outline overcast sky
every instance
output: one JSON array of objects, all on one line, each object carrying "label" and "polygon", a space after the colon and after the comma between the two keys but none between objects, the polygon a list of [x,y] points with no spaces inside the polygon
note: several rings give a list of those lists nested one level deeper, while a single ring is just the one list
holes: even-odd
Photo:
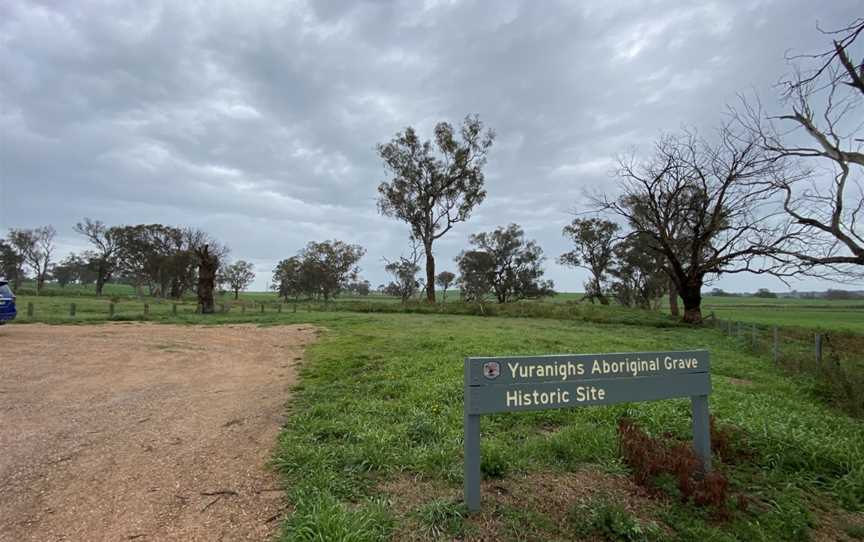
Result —
[{"label": "overcast sky", "polygon": [[[460,225],[435,245],[439,269],[455,269],[454,259],[472,233],[516,221],[547,254],[547,274],[561,291],[581,290],[586,273],[557,266],[553,260],[568,248],[560,233],[574,210],[586,210],[585,188],[614,186],[613,157],[633,147],[646,151],[660,132],[691,124],[705,132],[717,123],[738,92],[758,92],[767,103],[775,100],[772,86],[787,69],[784,52],[823,50],[828,42],[815,28],[837,28],[862,14],[862,0],[636,1],[420,2],[285,1],[49,2],[6,0],[0,3],[0,229],[54,224],[59,233],[59,256],[87,248],[71,227],[85,215],[111,224],[158,223],[198,226],[230,245],[233,258],[253,261],[258,275],[254,289],[266,288],[276,261],[292,255],[309,240],[340,239],[367,247],[362,275],[376,285],[384,281],[382,257],[396,257],[407,248],[408,226],[376,214],[376,186],[387,177],[373,148],[410,124],[426,139],[437,121],[459,123],[466,114],[476,114],[498,134],[486,171],[488,197],[469,222]],[[729,290],[787,289],[781,282],[765,277],[734,275],[717,283]],[[807,281],[792,284],[797,289],[825,288],[826,283]]]}]

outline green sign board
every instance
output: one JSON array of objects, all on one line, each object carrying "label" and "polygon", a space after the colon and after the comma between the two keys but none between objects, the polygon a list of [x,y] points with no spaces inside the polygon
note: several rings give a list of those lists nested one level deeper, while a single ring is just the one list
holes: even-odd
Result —
[{"label": "green sign board", "polygon": [[703,350],[690,351],[537,356],[527,357],[466,357],[464,370],[465,386],[465,501],[469,510],[476,511],[480,506],[480,416],[485,414],[656,400],[679,397],[690,397],[693,411],[694,448],[702,460],[704,471],[710,470],[710,440],[707,397],[711,390],[709,353]]}]

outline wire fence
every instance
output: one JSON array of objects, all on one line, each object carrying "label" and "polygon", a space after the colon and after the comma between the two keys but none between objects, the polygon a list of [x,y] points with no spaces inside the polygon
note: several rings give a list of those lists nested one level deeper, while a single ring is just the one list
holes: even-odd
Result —
[{"label": "wire fence", "polygon": [[864,335],[849,332],[807,329],[721,319],[712,314],[707,322],[725,335],[739,342],[740,346],[768,358],[780,369],[790,374],[811,376],[815,385],[814,390],[820,397],[855,416],[864,416]]}]

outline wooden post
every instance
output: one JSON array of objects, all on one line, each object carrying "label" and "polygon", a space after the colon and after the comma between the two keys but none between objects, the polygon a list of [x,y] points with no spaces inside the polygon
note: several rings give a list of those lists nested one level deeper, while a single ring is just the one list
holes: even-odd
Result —
[{"label": "wooden post", "polygon": [[821,369],[823,356],[823,350],[822,345],[823,347],[822,335],[817,333],[815,336],[815,356],[818,369]]},{"label": "wooden post", "polygon": [[277,309],[278,313],[282,314],[283,305],[280,301],[280,303]]},{"label": "wooden post", "polygon": [[172,315],[176,316],[177,314],[177,305],[178,304],[174,303],[172,305]]},{"label": "wooden post", "polygon": [[752,324],[752,334],[751,339],[752,349],[756,349],[758,341],[757,332],[757,328],[756,323]]},{"label": "wooden post", "polygon": [[246,308],[245,304],[241,306],[241,313],[244,314],[245,314],[246,310]]},{"label": "wooden post", "polygon": [[28,302],[27,309],[27,314],[28,318],[33,318],[34,314],[34,305],[32,302]]},{"label": "wooden post", "polygon": [[263,313],[265,312],[265,307],[264,303],[261,303],[260,308],[260,312]]},{"label": "wooden post", "polygon": [[109,305],[109,318],[113,318],[115,314],[115,304],[114,302],[110,302]]},{"label": "wooden post", "polygon": [[150,308],[148,303],[145,303],[144,306],[144,316],[148,316],[150,311]]},{"label": "wooden post", "polygon": [[76,305],[75,303],[71,303],[70,305],[69,316],[71,317],[75,317],[76,313]]},{"label": "wooden post", "polygon": [[773,328],[773,354],[774,364],[777,365],[779,360],[779,330],[776,324]]}]

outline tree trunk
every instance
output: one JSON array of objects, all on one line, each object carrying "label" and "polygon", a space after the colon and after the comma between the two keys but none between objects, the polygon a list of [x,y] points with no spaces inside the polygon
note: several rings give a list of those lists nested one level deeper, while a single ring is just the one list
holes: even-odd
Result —
[{"label": "tree trunk", "polygon": [[208,245],[204,245],[203,249],[198,251],[199,260],[198,277],[198,284],[197,295],[202,314],[211,314],[215,312],[214,295],[216,273],[218,266],[218,262],[216,256],[210,253]]},{"label": "tree trunk", "polygon": [[674,280],[670,278],[669,281],[669,302],[670,314],[675,317],[681,316],[680,315],[678,300],[678,290]]},{"label": "tree trunk", "polygon": [[37,295],[40,295],[43,289],[45,281],[46,278],[44,274],[38,274],[37,277]]},{"label": "tree trunk", "polygon": [[436,303],[435,278],[435,261],[432,252],[432,242],[424,244],[426,263],[426,284],[427,302],[432,303]]},{"label": "tree trunk", "polygon": [[235,289],[234,294],[235,294],[235,298],[233,299],[238,300],[239,298],[239,289]]},{"label": "tree trunk", "polygon": [[102,293],[105,281],[103,272],[101,268],[98,269],[95,287],[95,293],[97,297],[102,295]]},{"label": "tree trunk", "polygon": [[684,314],[683,321],[689,323],[698,324],[702,323],[701,304],[701,283],[686,284],[680,293],[684,304]]}]

